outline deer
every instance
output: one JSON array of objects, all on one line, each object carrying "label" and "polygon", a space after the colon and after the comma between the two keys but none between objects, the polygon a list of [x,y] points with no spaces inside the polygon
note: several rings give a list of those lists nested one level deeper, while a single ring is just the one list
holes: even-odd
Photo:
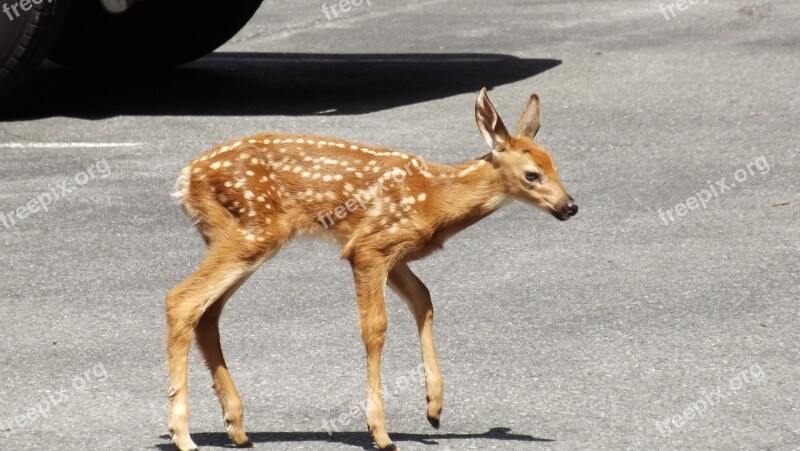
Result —
[{"label": "deer", "polygon": [[432,300],[428,289],[408,265],[441,248],[447,239],[515,200],[545,211],[562,222],[576,215],[579,208],[560,182],[556,165],[546,149],[533,141],[540,127],[539,96],[532,93],[520,118],[514,136],[510,135],[483,87],[474,105],[477,127],[491,151],[480,158],[456,165],[436,164],[404,152],[332,138],[290,134],[260,134],[225,143],[207,151],[180,171],[175,194],[207,245],[205,258],[195,272],[167,293],[165,301],[167,326],[166,346],[170,388],[168,425],[172,441],[182,451],[198,449],[189,434],[188,357],[193,335],[209,370],[230,440],[239,447],[253,446],[244,430],[242,402],[227,367],[220,344],[219,320],[225,304],[260,265],[277,253],[280,247],[298,235],[323,234],[342,247],[341,258],[348,261],[353,274],[361,337],[365,348],[367,381],[366,424],[372,439],[379,449],[398,449],[387,434],[381,378],[381,356],[387,328],[385,293],[386,284],[404,300],[416,321],[422,358],[427,405],[426,418],[435,429],[439,429],[444,386],[434,342]]}]

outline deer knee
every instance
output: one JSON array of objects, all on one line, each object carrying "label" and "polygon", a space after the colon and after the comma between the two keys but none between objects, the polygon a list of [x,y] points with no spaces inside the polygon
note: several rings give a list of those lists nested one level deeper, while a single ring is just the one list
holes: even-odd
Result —
[{"label": "deer knee", "polygon": [[381,349],[385,341],[385,336],[388,323],[385,314],[365,318],[362,322],[362,338],[368,350]]}]

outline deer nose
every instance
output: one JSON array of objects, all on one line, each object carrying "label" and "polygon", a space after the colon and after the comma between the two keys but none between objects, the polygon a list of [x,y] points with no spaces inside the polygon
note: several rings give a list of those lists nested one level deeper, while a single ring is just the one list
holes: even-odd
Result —
[{"label": "deer nose", "polygon": [[575,216],[578,212],[578,207],[577,205],[571,197],[570,199],[567,203],[565,208],[566,212],[569,216]]}]

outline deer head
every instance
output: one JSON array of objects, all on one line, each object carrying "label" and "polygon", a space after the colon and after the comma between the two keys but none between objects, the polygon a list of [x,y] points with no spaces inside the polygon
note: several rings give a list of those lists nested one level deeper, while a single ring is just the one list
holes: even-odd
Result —
[{"label": "deer head", "polygon": [[552,158],[545,148],[533,141],[540,127],[540,111],[538,94],[532,94],[520,118],[515,136],[511,136],[489,98],[485,88],[480,92],[476,102],[475,111],[477,125],[486,142],[492,149],[489,161],[499,173],[507,195],[539,208],[551,214],[558,219],[564,221],[577,214],[578,208],[573,199],[566,191],[559,180],[557,169]]}]

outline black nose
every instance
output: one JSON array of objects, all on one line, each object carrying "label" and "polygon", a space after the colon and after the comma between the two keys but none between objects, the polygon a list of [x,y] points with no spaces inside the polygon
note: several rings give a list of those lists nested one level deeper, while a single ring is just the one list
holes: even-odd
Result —
[{"label": "black nose", "polygon": [[565,207],[566,213],[570,216],[575,216],[578,212],[578,207],[572,199],[571,199],[567,202],[566,209]]}]

